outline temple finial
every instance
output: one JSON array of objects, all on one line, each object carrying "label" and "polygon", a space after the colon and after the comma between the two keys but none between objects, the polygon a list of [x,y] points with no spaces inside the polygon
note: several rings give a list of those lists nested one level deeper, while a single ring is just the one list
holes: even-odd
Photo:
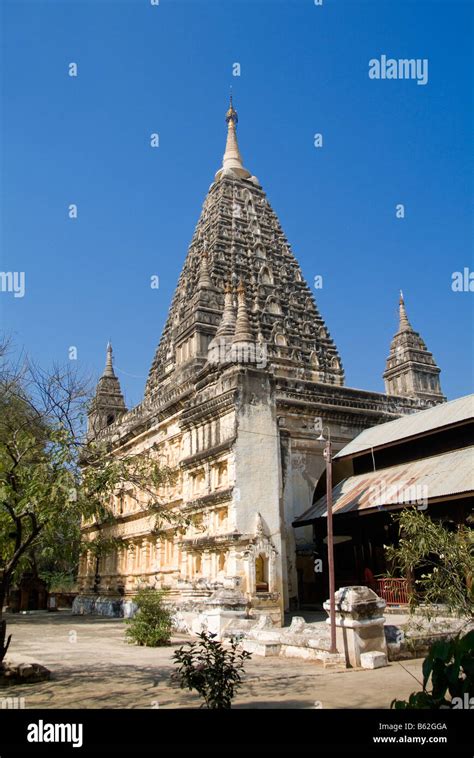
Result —
[{"label": "temple finial", "polygon": [[104,371],[102,376],[115,377],[115,374],[113,368],[113,354],[112,347],[110,339],[107,344],[106,355],[106,362]]},{"label": "temple finial", "polygon": [[226,114],[226,121],[228,124],[230,120],[233,120],[234,124],[238,124],[238,115],[236,111],[233,106],[233,102],[232,93],[231,91],[230,96],[229,108]]},{"label": "temple finial", "polygon": [[216,174],[215,178],[217,182],[225,174],[239,178],[249,178],[251,175],[249,171],[244,168],[238,145],[236,131],[236,125],[238,122],[238,115],[233,105],[232,93],[230,97],[229,107],[226,113],[225,119],[227,123],[228,127],[226,146],[224,154],[222,168]]},{"label": "temple finial", "polygon": [[404,298],[402,290],[400,290],[399,309],[399,331],[413,330],[407,316],[405,305]]}]

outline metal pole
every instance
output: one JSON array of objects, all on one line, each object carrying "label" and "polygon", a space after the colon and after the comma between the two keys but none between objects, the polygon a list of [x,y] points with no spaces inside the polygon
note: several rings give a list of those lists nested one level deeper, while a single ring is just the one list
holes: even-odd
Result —
[{"label": "metal pole", "polygon": [[327,494],[327,539],[329,578],[330,621],[330,631],[331,635],[330,652],[337,653],[336,640],[335,607],[335,589],[334,556],[333,524],[332,501],[332,446],[329,438],[325,452],[326,458]]}]

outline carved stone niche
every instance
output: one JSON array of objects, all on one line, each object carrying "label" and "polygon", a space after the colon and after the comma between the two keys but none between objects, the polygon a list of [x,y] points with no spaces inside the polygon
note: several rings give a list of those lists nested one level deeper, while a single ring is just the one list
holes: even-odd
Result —
[{"label": "carved stone niche", "polygon": [[289,297],[289,305],[292,306],[297,306],[298,304],[298,297],[296,293],[292,291]]},{"label": "carved stone niche", "polygon": [[314,368],[318,369],[320,365],[318,357],[315,351],[313,349],[310,354],[309,361],[310,365]]},{"label": "carved stone niche", "polygon": [[259,274],[259,280],[262,285],[269,285],[273,284],[273,277],[270,270],[268,266],[265,265],[260,268]]},{"label": "carved stone niche", "polygon": [[282,310],[280,305],[276,298],[273,295],[269,295],[266,300],[264,308],[265,312],[276,315],[282,315]]}]

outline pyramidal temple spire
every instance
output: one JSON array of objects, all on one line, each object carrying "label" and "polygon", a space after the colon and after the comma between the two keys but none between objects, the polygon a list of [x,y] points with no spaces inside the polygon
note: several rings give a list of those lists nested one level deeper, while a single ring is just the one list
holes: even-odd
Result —
[{"label": "pyramidal temple spire", "polygon": [[223,163],[206,195],[171,303],[168,317],[151,365],[145,392],[146,400],[160,404],[199,374],[208,362],[213,368],[228,367],[230,363],[253,363],[270,373],[284,371],[285,376],[304,376],[315,382],[343,386],[344,374],[339,354],[314,300],[312,289],[306,281],[282,229],[278,218],[257,178],[244,168],[236,137],[237,114],[231,99],[226,115],[227,140]]},{"label": "pyramidal temple spire", "polygon": [[231,94],[229,108],[225,117],[228,127],[226,146],[223,161],[222,167],[216,174],[215,178],[217,182],[222,176],[227,175],[243,178],[248,178],[252,175],[243,165],[242,158],[239,150],[236,131],[236,126],[238,122],[238,115],[233,106],[232,96]]},{"label": "pyramidal temple spire", "polygon": [[432,405],[442,402],[446,399],[442,393],[439,377],[440,370],[419,333],[414,330],[407,316],[403,294],[400,290],[399,309],[399,327],[391,343],[390,350],[383,376],[387,394],[418,398]]},{"label": "pyramidal temple spire", "polygon": [[116,419],[121,417],[127,410],[119,381],[113,369],[113,354],[111,342],[108,341],[106,351],[106,361],[104,370],[97,384],[95,395],[92,401],[88,417],[88,434],[89,438],[96,436],[102,431],[113,423]]}]

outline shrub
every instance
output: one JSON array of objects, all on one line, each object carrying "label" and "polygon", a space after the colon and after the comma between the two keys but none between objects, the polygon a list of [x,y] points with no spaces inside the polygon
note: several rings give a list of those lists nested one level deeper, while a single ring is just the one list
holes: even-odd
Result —
[{"label": "shrub", "polygon": [[[459,698],[462,702],[465,694],[469,697],[474,691],[474,629],[462,637],[459,635],[451,641],[440,641],[433,644],[428,655],[423,662],[423,691],[412,693],[407,701],[393,699],[390,708],[401,709],[436,709],[452,707],[452,699]],[[430,677],[432,687],[431,691],[426,690]],[[449,692],[451,700],[446,699]]]},{"label": "shrub", "polygon": [[409,590],[410,607],[412,611],[421,606],[425,614],[429,616],[437,604],[444,604],[450,612],[462,617],[471,618],[474,610],[474,530],[465,526],[459,526],[453,531],[413,508],[407,508],[394,518],[399,524],[401,536],[398,545],[386,547],[386,556],[400,576],[410,576],[416,570],[419,577],[410,583]]},{"label": "shrub", "polygon": [[172,676],[173,680],[178,682],[181,688],[195,689],[204,700],[203,706],[212,709],[231,709],[231,702],[237,689],[241,684],[244,667],[244,661],[251,657],[247,651],[237,652],[238,640],[231,639],[230,649],[225,649],[221,642],[213,639],[217,635],[210,633],[203,632],[198,635],[201,641],[186,643],[186,647],[181,647],[174,653],[173,658],[179,666],[178,670]]},{"label": "shrub", "polygon": [[169,644],[172,624],[172,612],[163,605],[165,591],[145,588],[138,592],[134,599],[138,611],[133,618],[127,620],[128,627],[126,631],[126,636],[129,642],[151,647],[155,647]]}]

